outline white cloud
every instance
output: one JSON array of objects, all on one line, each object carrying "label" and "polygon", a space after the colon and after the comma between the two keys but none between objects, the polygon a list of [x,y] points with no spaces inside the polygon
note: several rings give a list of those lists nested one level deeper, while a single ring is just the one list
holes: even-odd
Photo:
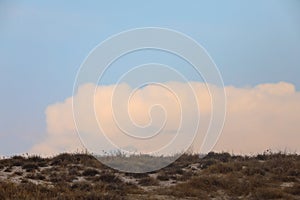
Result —
[{"label": "white cloud", "polygon": [[[198,113],[195,107],[200,106],[200,124],[198,132],[198,136],[193,145],[194,150],[199,151],[205,134],[208,128],[211,114],[211,97],[204,84],[195,82],[187,83],[170,82],[163,85],[167,86],[150,85],[135,91],[126,84],[118,85],[113,92],[114,86],[101,86],[97,88],[95,95],[95,107],[93,107],[92,100],[85,97],[94,92],[94,85],[88,84],[80,87],[76,96],[67,99],[63,102],[51,105],[46,109],[47,123],[47,138],[32,148],[31,152],[47,155],[64,151],[75,151],[83,148],[77,135],[72,112],[72,100],[79,102],[76,107],[77,125],[81,136],[88,149],[97,152],[111,149],[113,146],[107,144],[106,139],[102,136],[96,120],[93,116],[96,115],[100,122],[102,132],[117,145],[125,149],[129,147],[144,152],[151,152],[161,148],[176,135],[176,130],[180,130],[178,135],[174,142],[165,152],[180,152],[188,142],[192,140],[195,127],[198,117]],[[252,153],[261,152],[267,149],[299,151],[300,137],[300,95],[292,84],[282,82],[275,84],[262,84],[252,88],[238,88],[231,86],[225,88],[227,96],[227,115],[223,131],[214,150],[241,153]],[[136,136],[146,137],[163,128],[158,136],[145,140],[136,141],[126,137],[118,127],[116,121],[120,127]],[[194,99],[190,85],[194,90],[198,99]],[[162,125],[165,120],[165,126]]]},{"label": "white cloud", "polygon": [[220,150],[230,151],[241,153],[254,153],[261,152],[269,148],[275,151],[279,150],[298,151],[299,153],[300,139],[300,93],[296,91],[294,85],[283,82],[275,84],[262,84],[252,88],[244,88],[226,87],[226,91],[228,95],[228,112],[223,132],[215,149]]}]

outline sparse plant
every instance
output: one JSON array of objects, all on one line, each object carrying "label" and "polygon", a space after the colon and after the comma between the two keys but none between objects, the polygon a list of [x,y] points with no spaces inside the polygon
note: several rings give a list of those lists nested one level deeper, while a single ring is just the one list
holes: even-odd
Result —
[{"label": "sparse plant", "polygon": [[94,176],[100,173],[99,172],[98,170],[89,168],[89,169],[84,170],[82,174],[84,176]]},{"label": "sparse plant", "polygon": [[[299,199],[300,193],[299,175],[300,163],[300,156],[295,154],[288,154],[268,152],[257,156],[232,156],[226,153],[210,153],[206,156],[202,157],[190,154],[185,154],[169,166],[151,173],[122,173],[104,166],[89,154],[63,154],[50,158],[41,158],[37,156],[29,157],[15,156],[11,158],[0,159],[0,167],[2,175],[0,186],[0,199],[30,199],[34,198],[43,199],[128,199],[151,199],[154,194],[159,198],[176,198],[209,199],[221,197],[229,199]],[[135,155],[129,158],[119,155],[116,161],[124,160],[128,162],[138,161],[138,165],[149,161],[149,157],[142,157],[145,155]]]},{"label": "sparse plant", "polygon": [[21,167],[27,171],[27,172],[31,172],[35,170],[39,169],[38,165],[34,163],[27,163]]},{"label": "sparse plant", "polygon": [[146,177],[141,179],[140,179],[138,183],[143,186],[155,186],[159,185],[159,181],[156,179],[152,177]]}]

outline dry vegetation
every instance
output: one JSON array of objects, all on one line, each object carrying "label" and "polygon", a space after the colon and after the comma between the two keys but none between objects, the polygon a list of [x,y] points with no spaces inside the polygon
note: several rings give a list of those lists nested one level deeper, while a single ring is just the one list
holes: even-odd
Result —
[{"label": "dry vegetation", "polygon": [[242,156],[232,156],[227,153],[210,153],[202,158],[196,155],[183,155],[176,162],[165,168],[154,172],[139,174],[119,172],[103,165],[92,156],[85,154],[62,154],[52,158],[42,158],[38,156],[25,157],[19,156],[0,160],[0,199],[98,199],[300,199],[300,156],[292,154],[272,153],[266,153],[252,157]]}]

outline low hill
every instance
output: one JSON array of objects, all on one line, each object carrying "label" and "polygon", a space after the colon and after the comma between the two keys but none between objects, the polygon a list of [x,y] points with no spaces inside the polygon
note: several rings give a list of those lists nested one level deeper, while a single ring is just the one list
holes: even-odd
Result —
[{"label": "low hill", "polygon": [[110,168],[102,164],[92,156],[87,154],[61,154],[52,158],[42,158],[38,156],[31,156],[27,157],[17,156],[0,160],[0,199],[106,199],[202,199],[300,199],[300,156],[295,154],[267,153],[251,157],[245,156],[234,156],[227,153],[216,153],[212,152],[201,158],[197,155],[184,154],[175,162],[167,167],[154,172],[146,173],[125,173]]}]

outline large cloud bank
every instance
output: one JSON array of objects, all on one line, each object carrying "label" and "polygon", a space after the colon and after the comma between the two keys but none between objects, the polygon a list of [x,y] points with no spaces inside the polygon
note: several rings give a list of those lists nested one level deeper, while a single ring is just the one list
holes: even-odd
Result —
[{"label": "large cloud bank", "polygon": [[[84,144],[88,144],[88,148],[96,151],[105,150],[110,150],[111,146],[107,145],[106,138],[99,136],[99,129],[120,148],[142,152],[151,152],[161,148],[173,139],[176,133],[180,133],[172,148],[167,152],[178,152],[193,139],[193,133],[197,130],[197,136],[191,145],[194,151],[201,151],[201,146],[209,126],[209,122],[213,105],[210,94],[205,84],[194,82],[187,83],[172,82],[163,84],[168,87],[161,87],[157,85],[151,85],[135,90],[125,84],[118,85],[118,95],[114,97],[114,86],[98,86],[94,96],[95,104],[89,101],[84,101],[86,92],[94,89],[94,85],[88,84],[81,86],[75,96],[68,98],[63,102],[48,106],[46,110],[47,128],[47,135],[44,140],[32,147],[30,152],[45,155],[50,155],[61,152],[72,152],[84,149],[77,133],[72,110],[72,100],[83,99],[78,107],[80,114],[76,120],[81,122],[76,124]],[[295,91],[294,85],[283,82],[275,84],[261,84],[251,88],[239,88],[231,86],[225,87],[227,98],[227,114],[223,130],[218,141],[213,150],[218,151],[227,151],[237,153],[254,153],[261,152],[267,149],[295,151],[299,152],[300,140],[300,92]],[[148,137],[148,139],[137,142],[133,142],[124,136],[124,132],[132,133],[138,137]],[[93,106],[95,119],[93,119],[88,111]],[[200,113],[199,127],[195,126],[198,118]],[[189,91],[191,86],[194,92],[193,96]],[[155,133],[159,133],[154,137],[150,137]],[[165,88],[172,88],[171,92]],[[215,88],[217,92],[222,88]],[[191,96],[196,97],[192,101]],[[97,119],[100,124],[96,125]],[[199,110],[195,109],[198,105]]]}]

